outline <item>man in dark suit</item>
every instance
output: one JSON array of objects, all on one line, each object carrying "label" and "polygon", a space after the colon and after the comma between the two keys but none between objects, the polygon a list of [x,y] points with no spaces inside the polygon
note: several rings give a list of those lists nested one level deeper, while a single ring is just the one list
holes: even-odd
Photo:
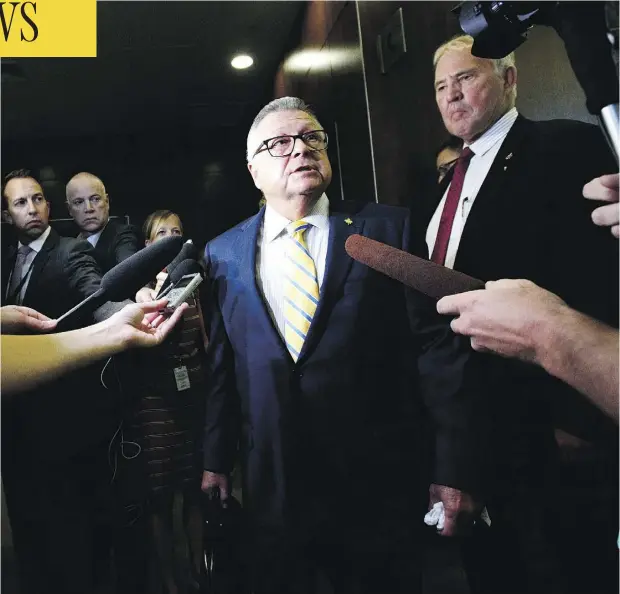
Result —
[{"label": "man in dark suit", "polygon": [[[105,463],[105,449],[100,446],[111,438],[116,428],[116,420],[109,415],[109,395],[98,387],[103,363],[68,375],[44,387],[34,389],[18,400],[2,403],[2,473],[19,571],[22,591],[29,594],[52,592],[84,593],[92,590],[92,515],[97,484],[110,478],[99,472]],[[55,319],[99,288],[101,273],[89,244],[80,240],[60,237],[49,225],[49,206],[38,183],[25,169],[8,174],[2,193],[4,218],[17,229],[18,244],[3,254],[2,279],[2,302],[27,306]],[[118,309],[117,304],[107,304],[96,311],[95,320],[103,319]],[[64,329],[71,329],[91,322],[91,316],[74,319]]]},{"label": "man in dark suit", "polygon": [[102,181],[92,173],[82,172],[72,177],[66,188],[67,209],[80,230],[80,238],[85,239],[94,247],[96,257],[104,273],[139,250],[139,240],[133,227],[109,217],[110,204],[108,195]]},{"label": "man in dark suit", "polygon": [[[84,239],[93,246],[95,256],[104,274],[140,249],[138,236],[134,227],[115,219],[110,219],[110,199],[102,180],[91,173],[81,171],[70,179],[66,187],[66,202],[68,210],[80,230],[79,238]],[[96,572],[98,581],[109,581],[110,547],[116,549],[114,554],[119,588],[138,592],[137,586],[125,584],[125,576],[134,573],[139,565],[136,561],[136,551],[141,550],[143,560],[148,549],[144,537],[140,543],[128,537],[138,530],[129,531],[125,529],[126,517],[124,496],[118,491],[123,489],[122,485],[114,485],[115,493],[111,496],[114,503],[114,521],[110,522],[110,516],[107,510],[100,510],[100,518],[96,550],[97,563]],[[126,399],[140,392],[141,387],[134,372],[136,353],[127,353],[114,358],[114,368]],[[122,527],[117,535],[110,534],[111,527],[118,522]],[[139,295],[147,293],[146,301],[152,294],[148,287],[140,290]],[[101,496],[105,502],[111,497]]]},{"label": "man in dark suit", "polygon": [[[243,475],[243,501],[251,523],[248,544],[254,592],[313,592],[317,572],[327,576],[336,592],[418,592],[419,534],[431,484],[431,501],[442,500],[446,508],[446,533],[457,533],[457,524],[471,524],[476,505],[471,495],[478,491],[480,428],[472,426],[474,405],[459,398],[458,390],[465,349],[433,314],[435,304],[407,292],[402,285],[352,260],[344,251],[345,240],[356,233],[407,250],[410,221],[407,210],[370,203],[359,206],[331,204],[324,193],[332,178],[325,133],[315,116],[301,99],[287,97],[270,102],[257,116],[248,135],[248,169],[267,202],[260,212],[207,244],[205,258],[212,287],[210,350],[212,362],[205,432],[203,490],[219,489],[224,499],[229,494],[229,477],[238,457]],[[423,409],[427,407],[433,417],[435,462],[430,469]]]},{"label": "man in dark suit", "polygon": [[[607,322],[617,324],[617,250],[609,233],[590,224],[590,208],[580,195],[585,182],[615,167],[600,131],[591,125],[564,120],[533,122],[519,115],[515,107],[517,75],[513,53],[498,61],[471,56],[472,37],[460,36],[441,46],[434,55],[436,101],[448,132],[464,140],[462,155],[431,200],[420,199],[414,206],[414,233],[418,252],[434,261],[486,281],[502,278],[527,278],[562,297],[570,306]],[[567,587],[559,583],[550,536],[568,520],[565,516],[553,528],[553,478],[557,468],[553,426],[559,422],[576,434],[588,427],[591,436],[613,430],[598,411],[565,385],[528,365],[487,355],[467,363],[464,389],[476,392],[483,383],[496,393],[495,404],[487,411],[496,421],[494,482],[486,500],[491,519],[492,544],[484,555],[478,551],[468,561],[477,591],[504,592],[552,591]],[[603,519],[610,526],[618,526],[611,518]],[[466,552],[477,551],[469,545]]]}]

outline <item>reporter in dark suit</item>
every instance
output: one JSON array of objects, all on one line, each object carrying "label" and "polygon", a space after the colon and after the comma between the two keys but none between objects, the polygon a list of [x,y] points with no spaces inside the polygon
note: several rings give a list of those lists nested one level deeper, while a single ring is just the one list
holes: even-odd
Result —
[{"label": "reporter in dark suit", "polygon": [[71,216],[80,229],[80,238],[85,239],[94,247],[96,257],[104,273],[139,250],[139,242],[135,229],[131,226],[109,217],[110,204],[108,195],[102,181],[91,173],[81,172],[72,177],[66,188],[67,207]]},{"label": "reporter in dark suit", "polygon": [[[439,47],[434,56],[436,101],[447,130],[464,141],[463,155],[441,184],[437,195],[415,201],[413,221],[418,253],[437,262],[486,281],[504,278],[526,278],[558,295],[572,307],[611,324],[617,324],[618,251],[609,232],[591,225],[592,208],[581,197],[583,185],[599,174],[616,169],[600,130],[591,125],[564,120],[533,122],[519,115],[516,109],[517,72],[512,54],[498,61],[471,56],[472,37],[460,36]],[[564,424],[572,433],[587,429],[586,438],[604,434],[607,420],[575,392],[531,366],[488,355],[469,361],[464,388],[476,393],[483,383],[497,394],[487,413],[494,416],[496,426],[494,481],[486,499],[496,540],[488,555],[474,554],[471,559],[480,565],[478,589],[491,592],[535,592],[562,589],[551,543],[559,529],[550,522],[558,506],[553,504],[554,477],[557,470],[557,453],[553,434],[554,422],[581,420],[581,426]],[[603,520],[610,526],[618,525],[611,518]],[[566,517],[560,519],[560,526],[566,524]]]},{"label": "reporter in dark suit", "polygon": [[[98,386],[102,364],[68,375],[44,387],[34,389],[17,400],[2,403],[2,473],[23,592],[41,594],[49,592],[85,593],[91,590],[93,536],[91,530],[96,485],[110,478],[99,471],[106,466],[106,445],[116,429],[116,419],[110,412],[109,396]],[[89,244],[80,240],[60,237],[49,225],[49,205],[38,182],[25,169],[8,174],[2,193],[4,218],[16,228],[19,243],[4,254],[2,270],[2,302],[30,307],[51,318],[56,318],[99,289],[101,273]],[[114,304],[106,304],[97,310],[95,318],[99,321],[118,309]],[[90,317],[74,320],[68,329],[91,323]],[[62,397],[63,407],[56,405]]]},{"label": "reporter in dark suit", "polygon": [[[257,116],[248,135],[248,169],[267,202],[260,212],[207,244],[204,257],[213,289],[210,340],[211,371],[205,431],[203,490],[219,489],[225,499],[229,491],[228,478],[239,457],[244,487],[243,502],[250,518],[249,555],[253,568],[254,592],[311,592],[317,570],[328,576],[336,592],[419,592],[420,528],[428,500],[429,483],[433,482],[433,498],[442,498],[449,512],[445,532],[456,533],[456,523],[470,522],[473,509],[480,461],[476,441],[484,439],[473,424],[472,405],[458,396],[464,350],[433,312],[434,304],[406,292],[402,285],[348,258],[343,246],[354,232],[408,250],[409,219],[407,210],[370,203],[359,206],[332,204],[324,193],[332,178],[326,136],[315,116],[301,99],[287,97],[270,102]],[[435,460],[430,471],[423,409],[428,408],[435,424]],[[407,315],[407,305],[411,306],[412,331]]]}]

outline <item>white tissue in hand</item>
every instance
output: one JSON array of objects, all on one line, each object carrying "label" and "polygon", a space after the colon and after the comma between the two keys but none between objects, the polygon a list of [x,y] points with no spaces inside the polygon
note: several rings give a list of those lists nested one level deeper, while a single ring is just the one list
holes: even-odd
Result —
[{"label": "white tissue in hand", "polygon": [[[432,509],[427,512],[424,518],[424,523],[430,526],[435,526],[438,531],[443,530],[445,522],[445,512],[443,502],[438,502],[433,505]],[[481,513],[480,519],[485,522],[489,526],[491,526],[491,520],[486,507],[484,507]]]},{"label": "white tissue in hand", "polygon": [[428,511],[424,518],[425,524],[432,526],[436,526],[438,530],[443,530],[444,526],[445,519],[445,515],[444,506],[442,502],[438,502],[433,505],[432,509]]}]

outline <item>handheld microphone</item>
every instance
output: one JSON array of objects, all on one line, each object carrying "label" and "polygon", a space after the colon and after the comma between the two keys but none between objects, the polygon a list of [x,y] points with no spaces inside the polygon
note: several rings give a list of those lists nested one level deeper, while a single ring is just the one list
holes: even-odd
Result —
[{"label": "handheld microphone", "polygon": [[90,304],[87,309],[91,312],[106,301],[121,301],[133,297],[138,290],[152,280],[181,249],[182,238],[176,236],[164,238],[155,242],[132,255],[108,271],[101,279],[100,288],[94,293],[77,305],[58,318],[56,322],[60,323],[78,311],[84,309],[86,305]]},{"label": "handheld microphone", "polygon": [[484,282],[462,273],[410,254],[404,251],[358,234],[353,234],[345,241],[345,250],[350,257],[430,297],[437,298],[471,290],[484,288]]},{"label": "handheld microphone", "polygon": [[178,265],[186,260],[197,260],[198,256],[198,250],[190,238],[183,245],[180,251],[170,263],[165,266],[168,273],[168,276],[162,285],[157,295],[157,298],[163,297],[164,292],[170,290],[171,279],[170,275]]},{"label": "handheld microphone", "polygon": [[157,295],[157,299],[164,297],[170,292],[181,279],[184,276],[194,274],[202,274],[202,269],[196,260],[190,259],[186,259],[179,263],[169,274],[164,284],[168,284],[166,288],[161,290]]}]

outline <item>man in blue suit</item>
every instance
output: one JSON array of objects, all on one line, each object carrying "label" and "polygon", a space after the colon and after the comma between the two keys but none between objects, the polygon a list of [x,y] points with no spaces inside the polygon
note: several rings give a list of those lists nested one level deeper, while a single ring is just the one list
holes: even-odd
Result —
[{"label": "man in blue suit", "polygon": [[[351,234],[360,234],[405,250],[409,241],[409,218],[407,210],[370,203],[337,211],[324,193],[332,178],[325,131],[303,100],[287,97],[273,101],[258,113],[247,138],[248,169],[267,202],[258,214],[209,242],[204,253],[212,290],[210,350],[212,364],[205,430],[203,490],[228,496],[230,474],[238,461],[242,470],[244,506],[249,514],[249,554],[254,593],[313,593],[318,575],[326,576],[337,594],[415,592],[419,587],[419,535],[431,488],[431,502],[442,500],[446,509],[445,534],[455,534],[459,526],[471,525],[480,486],[483,414],[460,397],[461,370],[469,352],[464,344],[434,312],[434,303],[405,289],[403,285],[350,259],[343,244]],[[434,441],[429,449],[428,427],[432,424]]]}]

